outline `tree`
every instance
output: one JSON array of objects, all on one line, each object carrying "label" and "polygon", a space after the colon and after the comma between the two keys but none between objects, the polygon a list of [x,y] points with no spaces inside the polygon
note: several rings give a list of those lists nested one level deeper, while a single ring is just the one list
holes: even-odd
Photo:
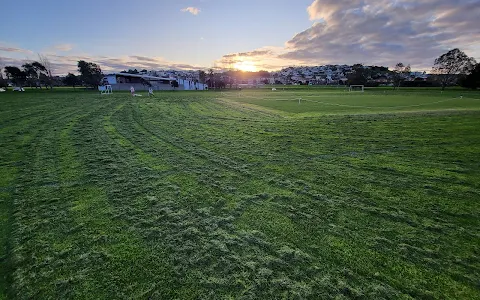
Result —
[{"label": "tree", "polygon": [[26,77],[26,81],[25,83],[31,87],[35,84],[36,87],[37,85],[38,75],[36,71],[30,63],[26,63],[22,65],[23,71],[25,73]]},{"label": "tree", "polygon": [[81,81],[87,86],[89,87],[96,88],[99,84],[101,80],[103,77],[101,69],[97,64],[80,60],[77,65],[78,66],[78,70],[81,75],[80,76]]},{"label": "tree", "polygon": [[370,69],[363,66],[363,64],[354,64],[352,68],[352,73],[351,73],[346,77],[348,77],[348,81],[350,85],[366,85],[370,76]]},{"label": "tree", "polygon": [[5,71],[7,78],[11,80],[16,86],[21,87],[23,86],[26,80],[26,73],[18,68],[19,67],[11,66],[5,66]]},{"label": "tree", "polygon": [[179,87],[179,85],[178,81],[174,80],[172,82],[171,80],[171,85],[174,89],[174,90]]},{"label": "tree", "polygon": [[401,62],[396,64],[394,69],[393,72],[394,89],[398,88],[408,75],[411,71],[410,65],[405,65]]},{"label": "tree", "polygon": [[26,63],[22,65],[23,70],[26,76],[26,83],[31,87],[35,86],[35,88],[40,87],[41,90],[41,83],[40,85],[41,78],[48,77],[48,72],[45,66],[42,64],[36,61],[30,63]]},{"label": "tree", "polygon": [[433,70],[433,73],[439,75],[440,81],[441,79],[442,91],[447,86],[455,83],[459,76],[464,75],[470,70],[472,69],[476,62],[473,57],[469,57],[462,51],[457,48],[455,48],[435,59]]},{"label": "tree", "polygon": [[219,89],[223,89],[227,86],[226,85],[225,81],[221,78],[219,74],[218,75],[216,79],[214,79],[215,87]]},{"label": "tree", "polygon": [[206,72],[202,70],[200,70],[199,73],[199,82],[203,84],[205,83],[206,77]]},{"label": "tree", "polygon": [[7,81],[4,77],[3,73],[3,69],[4,65],[3,66],[3,61],[0,57],[0,88],[7,88],[8,86]]},{"label": "tree", "polygon": [[461,81],[461,86],[467,88],[473,89],[477,89],[480,88],[480,63],[477,63],[469,75],[468,75],[462,80]]},{"label": "tree", "polygon": [[3,76],[3,72],[0,68],[0,88],[7,88],[8,85],[7,82]]},{"label": "tree", "polygon": [[140,81],[143,85],[148,87],[152,87],[152,84],[147,80],[143,78],[140,78]]},{"label": "tree", "polygon": [[39,63],[43,66],[45,71],[43,73],[44,76],[40,75],[39,77],[41,78],[41,82],[43,82],[45,86],[49,86],[51,90],[52,88],[53,90],[53,68],[51,63],[49,59],[44,55],[38,54],[39,59]]},{"label": "tree", "polygon": [[120,73],[135,74],[139,74],[138,70],[136,69],[128,69],[130,70],[126,71],[125,70]]},{"label": "tree", "polygon": [[70,86],[72,86],[75,90],[75,86],[77,86],[80,82],[77,76],[71,73],[68,73],[66,77],[65,77],[63,81],[65,85]]},{"label": "tree", "polygon": [[209,88],[214,88],[215,90],[215,75],[213,69],[209,69],[208,72],[208,78]]},{"label": "tree", "polygon": [[1,75],[0,76],[0,88],[7,88],[8,86],[7,81],[3,78],[3,74]]}]

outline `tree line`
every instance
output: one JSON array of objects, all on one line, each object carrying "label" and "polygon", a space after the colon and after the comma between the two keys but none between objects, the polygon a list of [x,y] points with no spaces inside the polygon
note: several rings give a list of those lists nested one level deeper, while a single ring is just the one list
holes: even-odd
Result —
[{"label": "tree line", "polygon": [[[472,57],[468,57],[464,52],[457,48],[455,48],[441,55],[435,59],[431,74],[431,83],[441,86],[442,90],[451,85],[458,84],[466,88],[476,89],[480,87],[480,64]],[[353,84],[368,85],[374,70],[365,67],[361,64],[354,64],[352,73],[348,77],[349,84]],[[397,63],[392,72],[392,77],[393,85],[395,89],[406,83],[405,79],[410,74],[411,70],[410,64]]]},{"label": "tree line", "polygon": [[43,87],[53,89],[53,84],[54,82],[52,72],[52,65],[47,57],[39,54],[38,57],[39,57],[38,61],[33,61],[24,63],[20,68],[16,66],[5,66],[4,71],[6,78],[4,78],[0,68],[0,87],[7,87],[7,80],[11,81],[15,85],[20,87],[27,86],[38,88],[42,88]]},{"label": "tree line", "polygon": [[72,73],[68,73],[64,80],[65,85],[74,87],[81,85],[86,87],[95,88],[99,85],[101,80],[102,80],[103,76],[101,69],[99,65],[91,62],[87,62],[83,60],[79,60],[77,64],[77,69],[80,75],[76,75]]},{"label": "tree line", "polygon": [[[39,60],[24,63],[21,67],[13,66],[5,66],[4,71],[6,78],[4,78],[0,68],[0,87],[6,87],[8,86],[7,82],[9,81],[17,87],[23,87],[28,86],[32,88],[37,88],[42,89],[42,86],[48,89],[53,89],[54,83],[53,69],[52,65],[46,56],[39,55]],[[96,88],[100,82],[103,76],[100,66],[94,63],[81,60],[77,62],[77,69],[80,74],[76,75],[72,73],[68,73],[66,77],[63,79],[63,83],[68,86],[82,86]]]}]

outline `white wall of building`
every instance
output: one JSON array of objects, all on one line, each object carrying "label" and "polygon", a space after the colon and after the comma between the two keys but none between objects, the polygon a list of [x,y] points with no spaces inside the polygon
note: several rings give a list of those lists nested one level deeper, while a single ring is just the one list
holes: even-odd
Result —
[{"label": "white wall of building", "polygon": [[184,90],[207,90],[208,88],[206,84],[199,83],[192,80],[190,80],[178,79],[179,86],[183,86]]},{"label": "white wall of building", "polygon": [[106,77],[108,81],[108,82],[110,85],[115,84],[117,84],[116,77],[116,75],[107,75]]}]

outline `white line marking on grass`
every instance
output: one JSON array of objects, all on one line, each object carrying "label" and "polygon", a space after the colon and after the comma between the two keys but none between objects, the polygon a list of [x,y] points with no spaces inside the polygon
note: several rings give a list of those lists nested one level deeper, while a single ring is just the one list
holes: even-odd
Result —
[{"label": "white line marking on grass", "polygon": [[303,100],[306,101],[313,102],[326,105],[335,106],[347,107],[356,108],[404,108],[415,107],[424,106],[428,105],[441,103],[449,101],[456,99],[460,99],[458,98],[449,98],[449,99],[432,102],[412,105],[394,106],[367,106],[349,105],[332,103],[310,100]]},{"label": "white line marking on grass", "polygon": [[[465,97],[459,98],[461,97],[453,97],[455,98],[450,98],[433,102],[416,104],[411,105],[391,106],[369,106],[351,105],[334,103],[304,99],[301,100],[308,102],[312,102],[325,105],[334,106],[356,108],[363,108],[380,109],[385,108],[389,109],[394,108],[405,108],[425,106],[435,104],[451,101],[457,99],[467,99],[476,101],[480,101],[480,99]],[[241,95],[245,98],[261,100],[280,101],[299,101],[299,98],[284,98],[256,97],[243,94]],[[319,97],[319,95],[306,95],[302,97]],[[225,97],[232,97],[227,93],[222,92]],[[333,97],[344,97],[344,95],[337,95]],[[332,97],[331,95],[326,97]]]}]

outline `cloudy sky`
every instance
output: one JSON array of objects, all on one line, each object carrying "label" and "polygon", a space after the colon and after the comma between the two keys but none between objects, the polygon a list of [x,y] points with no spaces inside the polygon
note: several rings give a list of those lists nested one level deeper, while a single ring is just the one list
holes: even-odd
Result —
[{"label": "cloudy sky", "polygon": [[126,1],[83,0],[77,2],[61,0],[19,0],[2,2],[2,33],[0,37],[0,63],[4,65],[17,64],[37,58],[38,53],[48,56],[55,67],[55,73],[59,75],[75,71],[77,61],[81,59],[98,63],[104,71],[118,71],[129,68],[164,69],[234,68],[246,70],[274,70],[293,65],[349,64],[360,63],[393,67],[398,61],[411,65],[413,70],[429,70],[435,58],[453,48],[459,48],[480,62],[480,0],[239,0],[179,0],[175,1],[151,0]]}]

